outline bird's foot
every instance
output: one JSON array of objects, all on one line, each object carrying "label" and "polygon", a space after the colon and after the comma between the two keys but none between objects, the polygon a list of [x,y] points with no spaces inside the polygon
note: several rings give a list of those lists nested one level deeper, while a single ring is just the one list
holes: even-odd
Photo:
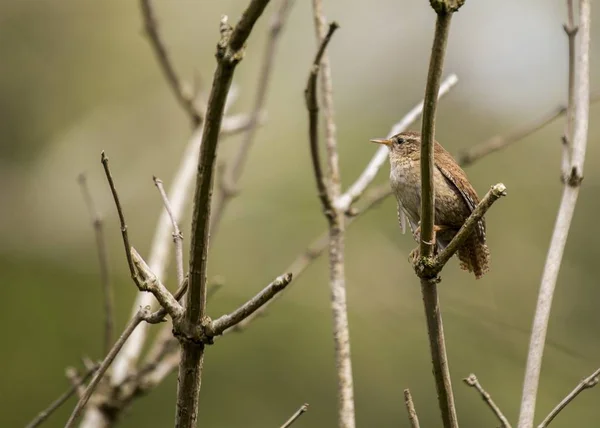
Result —
[{"label": "bird's foot", "polygon": [[[433,238],[431,242],[424,241],[425,244],[430,245],[435,247],[436,243],[436,235],[437,233],[445,230],[449,228],[448,227],[441,225],[435,225],[434,223],[433,228]],[[420,236],[421,226],[420,222],[419,222],[417,227],[414,231],[413,233],[413,237],[417,242],[421,242]]]}]

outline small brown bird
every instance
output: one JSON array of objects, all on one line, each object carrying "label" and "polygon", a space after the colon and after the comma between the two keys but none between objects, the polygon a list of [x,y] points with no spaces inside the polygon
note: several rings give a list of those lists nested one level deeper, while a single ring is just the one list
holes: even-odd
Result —
[{"label": "small brown bird", "polygon": [[[464,172],[449,153],[436,141],[434,141],[434,161],[435,167],[433,173],[435,201],[434,231],[437,250],[443,250],[456,234],[479,202],[479,198]],[[414,235],[418,239],[421,207],[421,187],[420,158],[421,134],[416,132],[404,132],[387,139],[375,139],[370,141],[388,146],[389,150],[391,186],[398,203],[398,217],[400,222],[403,214],[408,218]],[[477,226],[458,251],[461,268],[473,273],[477,279],[489,270],[490,253],[486,243],[485,219],[481,219]]]}]

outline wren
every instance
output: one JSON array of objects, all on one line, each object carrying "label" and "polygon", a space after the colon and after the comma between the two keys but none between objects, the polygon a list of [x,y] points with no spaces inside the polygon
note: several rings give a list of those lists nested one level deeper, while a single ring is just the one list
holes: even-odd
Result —
[{"label": "wren", "polygon": [[[436,141],[434,141],[434,166],[433,174],[435,201],[434,227],[436,250],[441,251],[449,244],[479,202],[478,196],[464,172],[449,153]],[[386,145],[389,149],[391,187],[398,203],[398,219],[404,214],[408,219],[415,239],[419,239],[421,204],[421,186],[420,157],[421,135],[416,132],[404,132],[387,139],[375,139],[370,142]],[[486,230],[485,221],[482,217],[473,231],[467,238],[457,252],[461,268],[472,273],[478,279],[489,270],[490,256],[486,241]]]}]

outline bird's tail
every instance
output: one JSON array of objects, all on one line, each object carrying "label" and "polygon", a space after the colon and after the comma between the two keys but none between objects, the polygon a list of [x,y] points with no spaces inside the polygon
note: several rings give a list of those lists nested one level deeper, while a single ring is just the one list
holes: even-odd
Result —
[{"label": "bird's tail", "polygon": [[475,232],[462,244],[458,251],[458,257],[460,261],[460,265],[461,269],[474,273],[476,279],[481,278],[489,270],[490,258],[489,250],[485,242],[480,239]]}]

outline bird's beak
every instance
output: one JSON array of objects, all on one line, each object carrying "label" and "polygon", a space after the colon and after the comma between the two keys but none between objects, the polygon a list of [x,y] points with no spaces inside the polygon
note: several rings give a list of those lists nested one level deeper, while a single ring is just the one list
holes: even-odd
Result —
[{"label": "bird's beak", "polygon": [[387,147],[391,146],[391,140],[387,139],[371,139],[370,142],[384,145],[389,146]]}]

